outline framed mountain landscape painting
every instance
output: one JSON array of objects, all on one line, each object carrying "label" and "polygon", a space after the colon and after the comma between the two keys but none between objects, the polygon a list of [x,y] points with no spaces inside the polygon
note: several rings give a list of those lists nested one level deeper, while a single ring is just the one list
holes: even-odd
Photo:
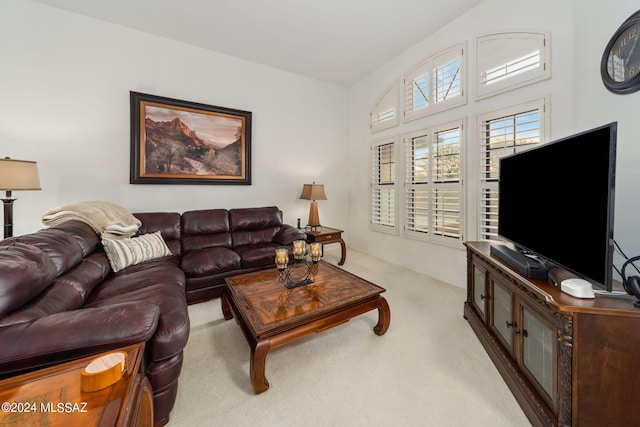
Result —
[{"label": "framed mountain landscape painting", "polygon": [[131,112],[131,151],[130,184],[226,184],[251,185],[251,112],[208,105],[134,92],[130,92]]}]

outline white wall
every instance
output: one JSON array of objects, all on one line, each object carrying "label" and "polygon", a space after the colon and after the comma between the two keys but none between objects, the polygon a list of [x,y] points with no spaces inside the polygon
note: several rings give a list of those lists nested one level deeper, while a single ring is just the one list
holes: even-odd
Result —
[{"label": "white wall", "polygon": [[[345,159],[348,133],[347,88],[315,80],[191,46],[25,0],[3,0],[0,5],[0,156],[38,161],[43,191],[13,192],[18,199],[14,206],[15,236],[41,229],[40,216],[47,210],[60,205],[86,200],[105,200],[120,204],[131,211],[184,211],[192,209],[278,205],[284,212],[286,222],[294,224],[298,217],[306,224],[310,202],[298,199],[303,184],[314,181],[325,184],[328,200],[319,202],[321,221],[336,227],[346,227],[348,207],[348,188],[344,185],[347,175],[344,164],[335,159]],[[253,115],[252,162],[252,186],[129,185],[130,124],[129,90],[212,105],[251,111]]]},{"label": "white wall", "polygon": [[[599,70],[600,62],[604,49],[615,31],[629,16],[640,8],[638,3],[625,0],[608,0],[605,5],[597,0],[576,1],[574,25],[575,31],[575,62],[573,75],[575,79],[575,107],[576,129],[586,129],[613,121],[618,121],[615,223],[614,237],[628,256],[640,255],[640,187],[640,92],[624,95],[616,95],[608,92],[602,83]],[[620,256],[616,256],[613,261],[616,266],[621,267],[623,260]]]},{"label": "white wall", "polygon": [[[566,1],[540,0],[533,2],[505,0],[487,0],[471,11],[448,24],[434,35],[429,37],[370,74],[350,88],[350,132],[351,196],[349,229],[351,233],[350,245],[373,255],[416,270],[461,287],[466,286],[466,258],[464,250],[426,243],[398,236],[385,235],[369,229],[369,146],[372,141],[385,136],[398,135],[463,117],[467,124],[467,154],[465,187],[468,194],[474,194],[477,185],[475,165],[472,161],[477,141],[474,137],[475,115],[549,95],[551,104],[549,134],[552,139],[570,133],[574,130],[573,91],[573,2]],[[369,133],[369,110],[379,95],[396,78],[402,79],[405,72],[418,62],[459,42],[466,42],[468,47],[466,53],[468,68],[468,103],[458,108],[416,120],[373,134]],[[479,101],[475,100],[474,73],[476,69],[475,56],[475,37],[489,33],[514,30],[542,30],[551,32],[552,79]],[[475,197],[468,197],[465,240],[477,240]]]},{"label": "white wall", "polygon": [[[535,1],[488,0],[375,71],[347,89],[143,33],[24,0],[2,0],[0,10],[0,156],[38,160],[43,188],[40,192],[15,192],[15,235],[38,230],[40,214],[63,203],[100,199],[119,203],[133,211],[178,210],[275,204],[281,207],[289,224],[299,217],[305,222],[309,203],[297,199],[303,182],[324,182],[329,200],[320,202],[321,222],[348,230],[348,245],[462,287],[465,281],[465,251],[369,231],[369,144],[373,140],[466,116],[469,144],[476,114],[549,94],[551,101],[550,139],[555,139],[617,119],[619,124],[615,238],[630,255],[640,254],[640,233],[635,221],[640,208],[640,198],[635,188],[640,180],[640,122],[637,118],[640,92],[624,96],[607,93],[600,80],[598,63],[611,34],[638,7],[627,0],[608,0],[606,6],[596,0]],[[253,186],[165,186],[129,184],[129,90],[253,111]],[[465,106],[374,134],[368,132],[369,109],[385,87],[422,59],[463,40],[467,42],[469,101]],[[495,31],[520,29],[547,30],[552,34],[552,79],[477,102],[471,76],[475,70],[475,37]],[[469,220],[465,237],[475,239],[475,221]],[[474,192],[476,183],[469,172],[465,183],[468,192]],[[469,218],[475,217],[475,205],[468,208]]]}]

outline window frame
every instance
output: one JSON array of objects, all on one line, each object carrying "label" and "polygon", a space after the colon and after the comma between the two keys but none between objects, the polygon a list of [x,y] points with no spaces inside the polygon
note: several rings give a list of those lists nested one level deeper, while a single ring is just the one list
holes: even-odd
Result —
[{"label": "window frame", "polygon": [[[476,100],[480,100],[551,78],[551,37],[549,32],[541,31],[512,31],[487,34],[476,38]],[[499,66],[494,66],[488,70],[484,70],[483,62],[484,58],[491,57],[496,50],[505,50],[488,47],[489,42],[505,42],[513,39],[514,45],[519,41],[533,41],[537,42],[540,57],[539,66],[525,71],[515,72],[491,84],[484,83],[484,72],[497,69],[501,66],[506,68],[514,64],[516,60],[521,59],[531,54],[527,45],[523,47],[521,52],[513,54],[513,59]]]},{"label": "window frame", "polygon": [[[375,102],[370,112],[370,132],[373,133],[399,125],[399,80],[395,79],[393,83],[385,89]],[[380,118],[390,111],[393,111],[393,115],[386,118]]]},{"label": "window frame", "polygon": [[[398,193],[398,172],[399,168],[398,159],[398,142],[399,138],[398,135],[378,140],[372,142],[370,148],[370,181],[369,204],[370,226],[372,230],[388,234],[398,235],[399,202]],[[393,198],[393,205],[390,214],[393,218],[392,224],[384,224],[380,220],[376,221],[376,216],[374,203],[376,198],[375,192],[384,189],[390,190],[391,197]],[[380,173],[381,167],[380,146],[391,146],[393,150],[390,159],[393,169],[390,174],[391,181],[382,183]]]},{"label": "window frame", "polygon": [[[431,243],[462,248],[465,232],[465,192],[464,188],[466,133],[465,118],[456,120],[408,133],[403,136],[404,150],[404,175],[403,179],[402,204],[403,236]],[[437,135],[458,129],[458,174],[457,179],[451,180],[435,178],[436,171],[435,162],[438,156],[435,149],[437,142]],[[458,233],[457,237],[446,236],[444,232],[438,231],[434,226],[436,220],[433,196],[436,192],[450,190],[453,189],[458,192]],[[421,138],[425,138],[425,144],[427,176],[425,180],[416,180],[414,168],[415,163],[414,146],[414,141]],[[416,220],[409,217],[415,209],[426,210],[427,214],[426,218],[427,230],[422,232],[409,224]],[[427,193],[427,208],[417,208],[411,203],[409,193],[417,190]]]},{"label": "window frame", "polygon": [[[435,54],[421,61],[408,70],[404,75],[402,100],[403,104],[403,121],[406,122],[430,115],[466,104],[467,100],[466,75],[467,71],[466,50],[466,42],[462,42]],[[458,57],[460,63],[457,71],[459,87],[459,95],[437,100],[437,86],[434,82],[433,75],[439,70],[456,59]],[[417,80],[425,81],[425,77],[429,81],[426,88],[419,86],[423,96],[428,96],[427,106],[419,108],[414,108],[416,102],[413,102],[414,84]]]},{"label": "window frame", "polygon": [[[477,210],[476,215],[476,241],[501,241],[497,233],[497,223],[499,215],[497,211],[499,170],[495,170],[497,176],[488,179],[483,177],[487,170],[482,164],[491,163],[491,156],[487,156],[485,147],[487,138],[485,130],[487,123],[537,110],[539,111],[539,142],[530,146],[528,149],[545,144],[549,141],[548,125],[549,121],[549,95],[540,98],[476,115],[476,125],[474,138],[477,143],[477,154],[475,162],[477,182],[476,201]],[[524,149],[518,150],[518,147],[525,147],[523,143],[519,146],[512,146],[513,152],[502,155],[496,159],[518,152],[525,151]],[[486,204],[482,194],[486,192],[493,193],[489,201],[490,205]],[[495,223],[495,233],[484,233],[482,229],[492,229],[491,222]],[[494,209],[495,212],[485,215],[484,209]],[[486,238],[484,234],[496,236],[494,238]],[[491,217],[494,219],[485,219],[485,216]]]}]

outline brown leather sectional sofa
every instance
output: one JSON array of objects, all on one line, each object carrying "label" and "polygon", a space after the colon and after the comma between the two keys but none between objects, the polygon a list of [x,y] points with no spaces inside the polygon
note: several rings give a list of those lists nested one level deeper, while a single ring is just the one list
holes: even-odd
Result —
[{"label": "brown leather sectional sofa", "polygon": [[183,351],[189,336],[189,323],[187,303],[209,299],[221,295],[225,277],[271,267],[274,261],[275,248],[290,245],[293,240],[306,238],[304,232],[282,222],[282,213],[275,207],[262,208],[198,210],[181,214],[159,212],[134,214],[143,222],[138,234],[160,231],[173,255],[134,264],[114,274],[98,236],[87,224],[77,221],[68,221],[56,227],[0,241],[0,379],[25,372],[114,349],[138,342],[146,342],[145,371],[154,392],[154,420],[156,425],[166,424],[175,401],[183,358]]},{"label": "brown leather sectional sofa", "polygon": [[276,207],[199,210],[185,212],[181,215],[176,213],[138,213],[134,214],[142,223],[139,233],[147,233],[160,231],[172,252],[180,256],[180,266],[186,277],[185,291],[188,303],[204,301],[221,295],[226,277],[273,267],[276,248],[290,245],[294,240],[307,238],[305,232],[282,222],[282,212]]}]

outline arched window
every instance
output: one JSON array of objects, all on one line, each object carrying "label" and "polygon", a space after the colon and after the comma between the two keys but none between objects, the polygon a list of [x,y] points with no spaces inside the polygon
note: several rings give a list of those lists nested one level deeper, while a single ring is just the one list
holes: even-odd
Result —
[{"label": "arched window", "polygon": [[398,80],[396,79],[392,85],[388,87],[378,99],[371,110],[370,115],[370,126],[371,132],[375,132],[398,125],[398,102],[399,98],[398,87]]},{"label": "arched window", "polygon": [[430,57],[416,65],[405,74],[404,81],[404,120],[408,121],[461,105],[466,102],[465,83],[465,72],[464,45],[460,44]]},{"label": "arched window", "polygon": [[540,32],[510,32],[491,34],[477,38],[477,99],[481,99],[536,82],[542,80],[550,78],[550,37],[548,33]]}]

